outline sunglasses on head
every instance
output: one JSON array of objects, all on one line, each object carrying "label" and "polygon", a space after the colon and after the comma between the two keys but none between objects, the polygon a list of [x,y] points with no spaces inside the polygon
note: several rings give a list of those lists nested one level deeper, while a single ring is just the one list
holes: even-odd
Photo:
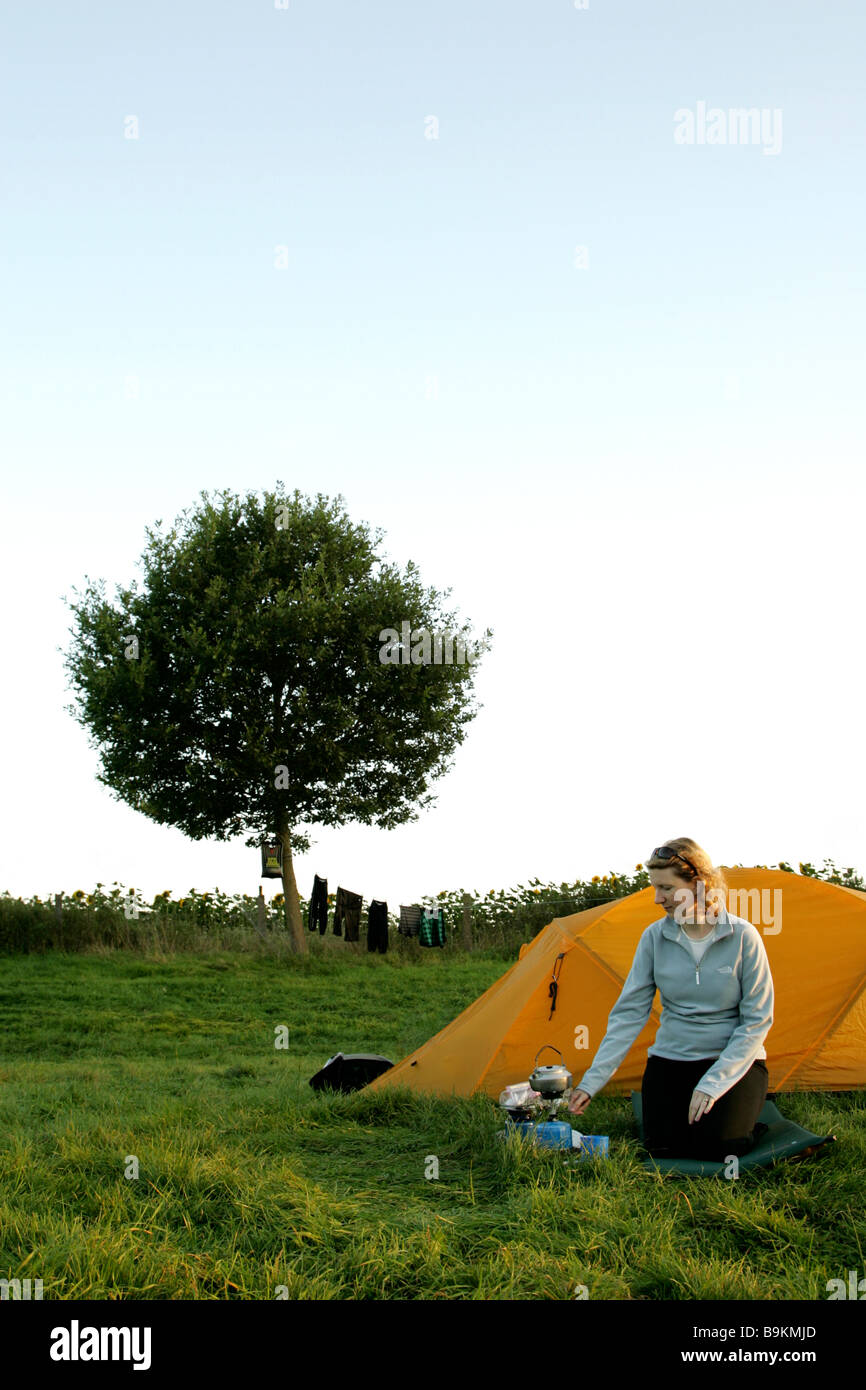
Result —
[{"label": "sunglasses on head", "polygon": [[658,858],[665,860],[678,859],[692,869],[696,876],[699,877],[699,872],[695,865],[683,855],[668,846],[663,846],[654,849],[650,857],[651,860]]}]

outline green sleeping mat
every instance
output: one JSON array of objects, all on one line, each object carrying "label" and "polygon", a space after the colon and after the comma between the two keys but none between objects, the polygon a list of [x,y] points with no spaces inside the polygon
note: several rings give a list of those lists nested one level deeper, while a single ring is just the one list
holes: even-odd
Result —
[{"label": "green sleeping mat", "polygon": [[[800,1155],[805,1156],[836,1140],[834,1135],[818,1136],[784,1117],[779,1111],[773,1101],[767,1099],[757,1121],[769,1127],[750,1152],[739,1158],[739,1172],[753,1167],[768,1166],[780,1160]],[[724,1173],[726,1166],[724,1162],[683,1158],[659,1159],[646,1156],[643,1166],[649,1170],[711,1176]],[[631,1097],[634,1114],[637,1121],[640,1139],[643,1144],[642,1101],[641,1092],[631,1091]]]}]

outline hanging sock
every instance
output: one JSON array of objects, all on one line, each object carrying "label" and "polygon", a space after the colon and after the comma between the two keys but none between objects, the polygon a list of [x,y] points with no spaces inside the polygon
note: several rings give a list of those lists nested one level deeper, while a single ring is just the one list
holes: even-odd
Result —
[{"label": "hanging sock", "polygon": [[386,953],[388,946],[388,915],[387,902],[372,900],[368,909],[367,938],[367,945],[368,951],[377,950],[381,953]]},{"label": "hanging sock", "polygon": [[327,922],[327,880],[315,874],[313,889],[309,905],[308,920],[308,927],[310,931],[315,931],[318,925],[320,934],[324,934]]}]

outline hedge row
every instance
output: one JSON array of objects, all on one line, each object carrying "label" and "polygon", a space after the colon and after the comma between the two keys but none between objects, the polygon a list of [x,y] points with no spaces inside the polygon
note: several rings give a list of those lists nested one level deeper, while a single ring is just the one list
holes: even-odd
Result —
[{"label": "hedge row", "polygon": [[[167,889],[148,904],[134,891],[116,883],[107,894],[99,883],[91,894],[77,888],[71,895],[23,898],[0,894],[0,954],[103,949],[162,950],[199,950],[208,948],[261,949],[258,899],[252,896],[192,891],[176,901]],[[631,874],[609,872],[584,881],[542,884],[538,878],[510,890],[442,891],[417,899],[423,905],[443,908],[447,939],[446,951],[463,950],[464,910],[468,912],[474,948],[514,953],[554,917],[565,916],[594,905],[622,897],[649,886],[648,872],[639,863]],[[800,862],[799,873],[849,887],[866,889],[866,883],[851,867],[841,871],[827,858],[822,869]],[[288,941],[282,895],[278,893],[267,905],[264,936],[269,942]],[[417,943],[398,934],[398,911],[390,911],[389,948],[412,957],[419,951]],[[325,938],[310,933],[310,946],[315,950],[347,944],[332,934],[331,915]],[[792,866],[783,861],[771,867],[794,873]],[[307,930],[307,902],[301,901],[302,919]],[[362,912],[361,945],[365,934]]]}]

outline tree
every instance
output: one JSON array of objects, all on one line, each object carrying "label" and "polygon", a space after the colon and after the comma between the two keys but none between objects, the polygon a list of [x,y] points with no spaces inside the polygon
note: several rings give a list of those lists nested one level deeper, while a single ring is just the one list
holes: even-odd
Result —
[{"label": "tree", "polygon": [[477,709],[472,703],[475,658],[449,660],[429,635],[446,633],[466,642],[466,628],[451,628],[455,615],[439,611],[442,595],[421,585],[416,564],[409,560],[403,574],[377,554],[383,532],[350,522],[341,498],[287,496],[280,482],[275,492],[238,497],[228,491],[217,493],[218,506],[202,491],[199,509],[184,511],[164,537],[161,520],[145,531],[144,590],[118,588],[114,605],[106,601],[104,581],[89,581],[78,602],[67,603],[77,620],[65,662],[78,703],[66,708],[90,733],[103,761],[98,780],[150,819],[178,827],[191,837],[227,840],[244,832],[249,847],[275,835],[282,841],[285,917],[295,951],[307,952],[292,855],[311,846],[303,826],[372,823],[387,829],[414,819],[434,799],[427,786],[445,772]]}]

